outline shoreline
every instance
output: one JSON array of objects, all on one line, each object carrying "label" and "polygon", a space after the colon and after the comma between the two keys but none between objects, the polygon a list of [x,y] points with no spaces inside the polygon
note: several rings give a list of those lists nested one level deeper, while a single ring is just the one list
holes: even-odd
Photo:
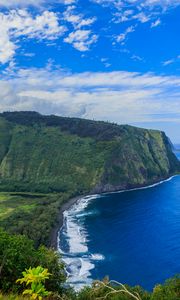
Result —
[{"label": "shoreline", "polygon": [[61,228],[63,225],[64,217],[63,215],[64,211],[68,210],[74,204],[80,199],[85,196],[90,195],[88,194],[84,195],[82,195],[76,196],[66,201],[68,202],[63,203],[59,211],[58,222],[58,223],[54,229],[52,231],[50,241],[51,239],[50,246],[50,247],[56,250],[57,252],[58,248],[58,240],[59,232]]},{"label": "shoreline", "polygon": [[106,194],[119,193],[144,189],[151,188],[155,186],[159,185],[165,182],[170,180],[176,176],[180,175],[180,174],[175,174],[166,178],[159,180],[148,185],[144,185],[130,188],[119,190],[110,191],[99,193],[91,193],[79,195],[69,199],[69,200],[62,205],[59,211],[58,222],[58,223],[54,229],[52,231],[50,241],[50,247],[58,251],[58,243],[59,231],[60,231],[64,221],[64,217],[63,213],[76,203],[78,200],[86,196]]}]

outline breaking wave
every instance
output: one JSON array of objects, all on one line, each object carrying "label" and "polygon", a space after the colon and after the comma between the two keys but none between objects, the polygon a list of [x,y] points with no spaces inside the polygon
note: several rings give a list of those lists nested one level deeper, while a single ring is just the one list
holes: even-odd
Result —
[{"label": "breaking wave", "polygon": [[66,267],[67,277],[67,283],[75,288],[75,290],[80,290],[83,286],[92,284],[91,270],[95,268],[94,262],[97,261],[104,260],[104,256],[99,253],[90,253],[87,245],[88,239],[88,233],[84,225],[83,218],[89,215],[96,214],[96,211],[86,212],[85,209],[92,200],[103,196],[97,195],[93,195],[91,196],[87,196],[80,199],[68,210],[64,211],[64,222],[62,227],[59,233],[59,249],[58,249],[61,254]]},{"label": "breaking wave", "polygon": [[85,224],[85,217],[92,215],[96,215],[98,212],[94,210],[88,212],[86,209],[91,201],[98,198],[101,198],[107,195],[114,194],[123,193],[123,192],[147,189],[152,188],[165,182],[172,180],[173,176],[169,178],[148,186],[126,190],[119,191],[93,195],[87,196],[81,198],[67,210],[63,212],[64,218],[63,225],[59,233],[58,238],[58,249],[62,256],[63,262],[64,260],[67,276],[67,284],[73,287],[78,291],[79,290],[86,285],[90,285],[92,281],[91,271],[95,268],[96,261],[101,261],[106,258],[100,253],[91,253],[88,248],[88,243],[89,239]]}]

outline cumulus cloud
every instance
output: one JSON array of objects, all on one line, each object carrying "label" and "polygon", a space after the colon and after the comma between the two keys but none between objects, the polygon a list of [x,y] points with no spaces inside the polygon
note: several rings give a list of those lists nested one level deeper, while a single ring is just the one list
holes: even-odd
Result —
[{"label": "cumulus cloud", "polygon": [[11,10],[7,13],[0,13],[0,22],[1,26],[0,35],[0,63],[6,63],[10,61],[13,57],[18,46],[18,39],[25,36],[29,39],[38,39],[38,41],[47,40],[53,40],[57,38],[62,35],[65,31],[65,27],[59,25],[57,14],[53,12],[45,11],[41,14],[35,15],[37,16],[32,16],[29,12],[23,9],[17,10]]},{"label": "cumulus cloud", "polygon": [[80,29],[70,33],[64,40],[67,43],[72,44],[74,48],[80,51],[85,52],[83,51],[88,51],[91,45],[97,41],[98,37],[98,36],[94,34],[93,35],[91,30],[82,30]]},{"label": "cumulus cloud", "polygon": [[[90,49],[91,45],[96,43],[99,37],[94,30],[93,24],[100,18],[94,15],[86,17],[86,11],[80,12],[80,6],[78,6],[79,0],[56,0],[52,1],[48,0],[0,0],[0,8],[6,8],[6,10],[3,9],[0,13],[0,22],[1,26],[0,35],[0,64],[7,63],[13,59],[20,46],[21,40],[23,38],[40,40],[45,42],[59,38],[67,29],[67,33],[62,41],[71,45],[77,50],[82,52]],[[130,21],[132,26],[130,26],[123,32],[116,36],[116,41],[123,45],[129,33],[133,32],[138,23],[145,23],[149,22],[151,28],[155,28],[161,24],[160,15],[177,6],[180,4],[180,0],[147,0],[143,1],[137,0],[88,0],[91,2],[104,6],[111,6],[110,12],[112,13],[112,21],[117,23]],[[49,11],[56,3],[64,5],[61,7],[62,13]],[[41,7],[42,8],[29,11],[27,9],[31,6]],[[99,29],[100,34],[104,34],[104,28]]]},{"label": "cumulus cloud", "polygon": [[75,11],[75,7],[73,6],[68,6],[67,10],[63,13],[63,18],[64,20],[72,25],[74,29],[73,31],[69,33],[69,35],[63,40],[67,43],[72,44],[75,49],[82,52],[84,51],[88,51],[91,45],[97,41],[97,35],[93,34],[92,29],[91,31],[91,26],[96,20],[95,16],[90,18],[85,18],[83,14],[77,13]]},{"label": "cumulus cloud", "polygon": [[[0,12],[0,22],[1,26],[0,35],[0,64],[4,64],[10,62],[14,57],[20,45],[22,38],[31,39],[35,39],[39,41],[44,41],[48,45],[49,41],[57,39],[65,33],[69,28],[69,33],[63,41],[70,44],[76,49],[80,51],[85,51],[89,50],[90,46],[97,41],[97,35],[94,34],[90,28],[96,19],[95,17],[85,18],[84,15],[80,13],[76,13],[75,8],[77,7],[69,5],[77,1],[61,1],[59,2],[67,5],[65,11],[61,15],[57,12],[44,10],[40,13],[33,13],[28,10],[23,8],[15,9],[11,9],[5,12],[4,11]],[[44,2],[31,0],[26,2],[22,0],[16,1],[11,0],[8,5],[18,4],[40,4]],[[0,4],[1,6],[5,1],[0,0]],[[67,25],[60,25],[60,20],[63,24]],[[73,25],[73,31],[71,30]]]}]

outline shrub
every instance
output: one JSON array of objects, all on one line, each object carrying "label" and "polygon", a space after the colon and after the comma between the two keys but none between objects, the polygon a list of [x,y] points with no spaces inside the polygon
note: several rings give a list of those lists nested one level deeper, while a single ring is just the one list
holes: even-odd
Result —
[{"label": "shrub", "polygon": [[0,289],[4,292],[11,290],[17,292],[21,290],[20,286],[17,287],[16,280],[21,277],[23,271],[31,267],[36,267],[40,265],[44,268],[48,268],[48,269],[52,275],[47,284],[48,290],[55,291],[61,293],[62,291],[62,285],[65,280],[64,265],[60,261],[59,254],[50,249],[43,246],[36,250],[34,247],[33,242],[24,236],[18,235],[11,235],[7,233],[0,229]]}]

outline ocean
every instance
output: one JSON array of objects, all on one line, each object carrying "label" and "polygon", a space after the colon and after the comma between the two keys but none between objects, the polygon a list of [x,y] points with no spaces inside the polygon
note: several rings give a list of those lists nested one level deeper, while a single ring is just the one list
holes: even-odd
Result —
[{"label": "ocean", "polygon": [[[132,285],[139,285],[148,290],[152,290],[153,286],[158,283],[162,283],[168,278],[180,272],[180,176],[175,176],[154,186],[135,190],[83,197],[67,211],[64,212],[64,223],[59,233],[59,250],[66,265],[66,269],[68,277],[67,283],[74,287],[77,291],[84,286],[91,284],[94,279],[102,279],[106,276],[113,280]],[[180,159],[180,151],[175,153]]]}]

